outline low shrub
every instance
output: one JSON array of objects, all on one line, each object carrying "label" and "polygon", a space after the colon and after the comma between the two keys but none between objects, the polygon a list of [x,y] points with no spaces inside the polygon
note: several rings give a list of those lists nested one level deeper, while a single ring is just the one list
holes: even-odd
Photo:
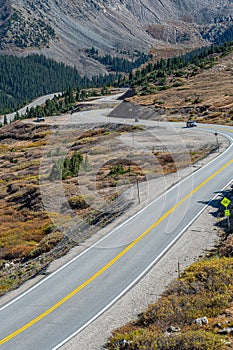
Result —
[{"label": "low shrub", "polygon": [[214,350],[218,349],[219,350],[224,349],[224,343],[222,337],[218,336],[208,332],[200,330],[201,331],[192,331],[184,333],[181,333],[169,336],[164,335],[157,338],[157,350]]},{"label": "low shrub", "polygon": [[179,87],[184,86],[184,83],[182,82],[176,81],[178,82],[173,83],[172,86],[173,87]]},{"label": "low shrub", "polygon": [[77,196],[72,197],[68,200],[69,204],[72,209],[85,209],[89,207],[89,205],[86,199],[81,195]]},{"label": "low shrub", "polygon": [[205,316],[210,317],[216,316],[222,313],[232,299],[232,295],[229,290],[229,293],[222,294],[206,293],[202,293],[195,295],[172,295],[161,297],[155,305],[150,305],[145,312],[140,315],[138,324],[143,326],[147,326],[151,324],[155,324],[162,327],[167,327],[171,323],[179,325],[190,324],[194,319]]},{"label": "low shrub", "polygon": [[32,249],[32,246],[25,244],[20,244],[22,245],[17,245],[13,247],[9,248],[5,248],[3,258],[7,260],[9,260],[18,259],[28,255]]},{"label": "low shrub", "polygon": [[221,256],[229,257],[233,257],[233,234],[231,234],[223,243],[222,247],[220,248],[220,252]]},{"label": "low shrub", "polygon": [[64,237],[64,235],[60,232],[53,232],[48,235],[49,236],[44,237],[34,250],[33,250],[28,254],[28,258],[34,258],[44,253],[48,252],[58,244]]},{"label": "low shrub", "polygon": [[156,336],[158,333],[153,329],[149,329],[138,328],[131,330],[126,333],[121,333],[121,332],[116,334],[107,345],[109,349],[113,349],[116,350],[121,349],[120,344],[123,339],[125,339],[129,345],[128,345],[127,349],[134,350],[157,350],[157,340]]},{"label": "low shrub", "polygon": [[184,333],[178,333],[167,335],[168,334],[163,334],[156,329],[151,328],[147,329],[141,328],[137,328],[139,329],[132,330],[126,333],[118,333],[113,336],[111,340],[107,345],[107,349],[116,350],[121,349],[120,344],[124,338],[128,345],[126,349],[133,350],[214,350],[219,349],[217,350],[225,349],[225,345],[222,337],[206,331],[201,330],[193,331],[188,331]]},{"label": "low shrub", "polygon": [[[226,349],[226,339],[211,331],[211,326],[207,325],[200,329],[192,323],[195,319],[206,316],[209,319],[223,315],[233,300],[233,258],[213,258],[199,261],[188,267],[180,278],[172,283],[155,304],[149,305],[145,311],[139,315],[136,321],[114,332],[108,344],[108,349],[119,349],[117,341],[124,339],[129,341],[128,349],[173,350],[207,350]],[[164,332],[170,325],[178,326],[181,328],[181,332],[168,335]]]},{"label": "low shrub", "polygon": [[200,261],[187,268],[181,279],[174,281],[168,289],[155,305],[150,305],[146,311],[139,316],[139,325],[143,325],[156,324],[165,326],[171,322],[182,324],[191,322],[194,319],[204,315],[208,317],[216,316],[222,312],[233,299],[233,287],[232,283],[233,277],[233,259],[229,258],[223,258],[221,259],[215,258],[213,259]]}]

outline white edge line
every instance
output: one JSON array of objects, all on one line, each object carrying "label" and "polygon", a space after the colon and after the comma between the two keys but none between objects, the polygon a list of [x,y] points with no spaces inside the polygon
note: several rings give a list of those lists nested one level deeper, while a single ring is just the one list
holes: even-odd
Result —
[{"label": "white edge line", "polygon": [[[152,205],[162,198],[164,196],[165,196],[171,191],[187,180],[195,174],[196,176],[196,174],[204,169],[219,158],[220,158],[226,153],[233,147],[233,143],[231,143],[229,147],[222,153],[218,156],[193,173],[192,173],[187,176],[163,193],[153,201],[122,223],[103,237],[68,262],[49,275],[29,289],[18,296],[0,308],[0,312],[2,311],[31,292],[52,277],[71,264],[92,249],[98,244],[114,233],[116,230],[125,225],[130,221],[134,219],[137,215],[139,215],[151,205]],[[222,136],[223,136],[233,141],[232,137],[221,132]]]},{"label": "white edge line", "polygon": [[[54,348],[50,349],[53,350],[57,350],[66,343],[74,337],[88,326],[106,311],[115,303],[125,294],[152,268],[166,253],[175,243],[192,224],[197,218],[198,216],[202,214],[213,200],[219,196],[219,192],[209,201],[207,205],[204,206],[192,220],[191,222],[186,225],[183,229],[174,239],[148,266],[139,276],[116,297],[106,306],[100,311],[91,319],[87,322],[70,336],[64,340]],[[222,191],[226,188],[231,184],[233,180],[231,180],[222,190]]]}]

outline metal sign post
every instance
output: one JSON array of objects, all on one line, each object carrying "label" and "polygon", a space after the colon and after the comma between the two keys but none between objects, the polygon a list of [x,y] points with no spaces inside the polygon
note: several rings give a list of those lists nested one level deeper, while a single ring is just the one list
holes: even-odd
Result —
[{"label": "metal sign post", "polygon": [[227,217],[228,227],[228,229],[230,229],[230,225],[231,227],[230,222],[230,211],[231,210],[228,209],[224,210],[225,217]]},{"label": "metal sign post", "polygon": [[221,202],[221,203],[226,209],[224,211],[224,216],[227,217],[228,229],[230,229],[231,228],[230,219],[231,212],[230,211],[228,208],[228,207],[231,202],[231,200],[230,200],[226,197],[224,197]]},{"label": "metal sign post", "polygon": [[231,202],[231,200],[230,200],[226,197],[224,197],[221,202],[222,205],[227,208]]}]

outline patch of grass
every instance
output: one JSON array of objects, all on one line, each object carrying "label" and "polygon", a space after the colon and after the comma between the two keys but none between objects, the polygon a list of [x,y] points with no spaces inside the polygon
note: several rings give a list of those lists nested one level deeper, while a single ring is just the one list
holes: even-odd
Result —
[{"label": "patch of grass", "polygon": [[100,146],[96,146],[90,149],[90,155],[100,155],[106,152],[107,151],[107,147]]},{"label": "patch of grass", "polygon": [[145,127],[144,126],[139,124],[140,125],[134,125],[132,126],[132,130],[140,131],[144,131],[145,129]]},{"label": "patch of grass", "polygon": [[218,118],[222,116],[222,112],[216,112],[214,113],[210,115],[209,114],[209,118],[214,119],[214,118]]},{"label": "patch of grass", "polygon": [[16,264],[12,267],[11,268],[4,271],[1,271],[0,284],[0,295],[4,294],[8,291],[18,287],[21,284],[33,276],[38,272],[41,270],[41,265],[36,261],[28,263],[22,265],[22,266]]},{"label": "patch of grass", "polygon": [[81,195],[78,196],[70,197],[68,201],[71,208],[74,209],[85,209],[89,207],[88,201],[87,198],[86,198]]},{"label": "patch of grass", "polygon": [[[216,334],[214,329],[207,325],[200,330],[191,322],[196,318],[205,316],[210,319],[224,313],[228,306],[233,300],[233,258],[212,258],[202,260],[192,265],[186,269],[181,278],[174,281],[171,285],[158,301],[154,304],[149,305],[147,309],[140,315],[136,321],[114,332],[112,337],[107,345],[109,349],[118,349],[117,346],[119,340],[125,339],[129,341],[129,349],[184,350],[205,350],[227,349],[226,343],[228,338],[225,338]],[[162,334],[171,325],[179,326],[182,329],[180,333],[174,333],[169,336]]]},{"label": "patch of grass", "polygon": [[201,261],[192,265],[186,270],[181,279],[175,281],[166,292],[164,296],[160,298],[157,304],[152,306],[149,306],[146,312],[142,314],[139,320],[139,324],[147,325],[153,323],[166,325],[170,322],[173,322],[177,324],[183,324],[191,322],[195,318],[204,316],[213,317],[221,313],[233,299],[233,268],[233,259],[222,258],[222,259],[215,258],[215,259]]},{"label": "patch of grass", "polygon": [[26,149],[29,148],[35,148],[33,147],[39,148],[46,145],[47,144],[47,140],[42,140],[44,139],[28,143],[27,144]]},{"label": "patch of grass", "polygon": [[233,234],[232,234],[228,236],[226,240],[225,240],[220,248],[220,255],[226,257],[233,257]]},{"label": "patch of grass", "polygon": [[48,235],[49,236],[44,237],[36,247],[31,251],[30,252],[27,257],[30,259],[34,258],[52,250],[64,237],[64,236],[65,235],[60,232],[53,232]]},{"label": "patch of grass", "polygon": [[127,342],[127,349],[132,350],[218,350],[222,350],[226,349],[224,338],[218,335],[202,330],[188,331],[184,333],[165,335],[160,331],[153,326],[149,328],[134,328],[126,332],[121,332],[114,334],[111,340],[106,345],[108,349],[116,350],[121,349],[120,344],[124,338]]},{"label": "patch of grass", "polygon": [[40,162],[39,160],[33,160],[35,161],[30,161],[20,162],[15,166],[13,167],[14,171],[25,170],[25,169],[29,169],[34,166],[38,166],[39,168]]},{"label": "patch of grass", "polygon": [[193,101],[192,103],[194,104],[198,104],[204,101],[202,100],[204,99],[199,98],[201,97],[196,97]]},{"label": "patch of grass", "polygon": [[163,350],[202,350],[214,350],[218,349],[219,350],[224,349],[224,345],[223,338],[218,335],[213,334],[202,330],[196,331],[190,331],[183,334],[177,334],[169,336],[164,335],[157,338],[157,347],[154,349]]},{"label": "patch of grass", "polygon": [[178,82],[173,83],[172,86],[173,87],[179,87],[184,86],[184,82],[176,81]]},{"label": "patch of grass", "polygon": [[117,350],[121,349],[120,345],[119,345],[122,340],[124,339],[128,342],[129,346],[127,347],[128,349],[137,350],[146,350],[148,349],[153,350],[157,350],[157,340],[155,336],[155,334],[160,334],[154,329],[146,329],[134,327],[135,328],[131,328],[114,333],[113,337],[110,340],[107,345],[106,345],[108,349]]},{"label": "patch of grass", "polygon": [[164,86],[158,86],[157,89],[158,91],[162,91],[170,89],[171,87],[167,85],[162,85]]}]

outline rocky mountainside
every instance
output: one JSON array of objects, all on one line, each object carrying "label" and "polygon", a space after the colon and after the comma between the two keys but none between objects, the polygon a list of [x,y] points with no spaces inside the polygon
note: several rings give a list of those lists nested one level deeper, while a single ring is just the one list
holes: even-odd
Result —
[{"label": "rocky mountainside", "polygon": [[229,19],[233,11],[233,1],[219,0],[108,0],[68,0],[64,2],[55,0],[0,0],[0,43],[1,53],[24,54],[30,52],[38,52],[61,61],[81,67],[88,67],[90,73],[102,71],[101,65],[86,56],[85,49],[93,46],[101,50],[117,53],[122,50],[147,50],[151,47],[163,44],[175,44],[190,45],[203,43],[204,40],[200,33],[204,27],[212,24],[220,19]]}]

